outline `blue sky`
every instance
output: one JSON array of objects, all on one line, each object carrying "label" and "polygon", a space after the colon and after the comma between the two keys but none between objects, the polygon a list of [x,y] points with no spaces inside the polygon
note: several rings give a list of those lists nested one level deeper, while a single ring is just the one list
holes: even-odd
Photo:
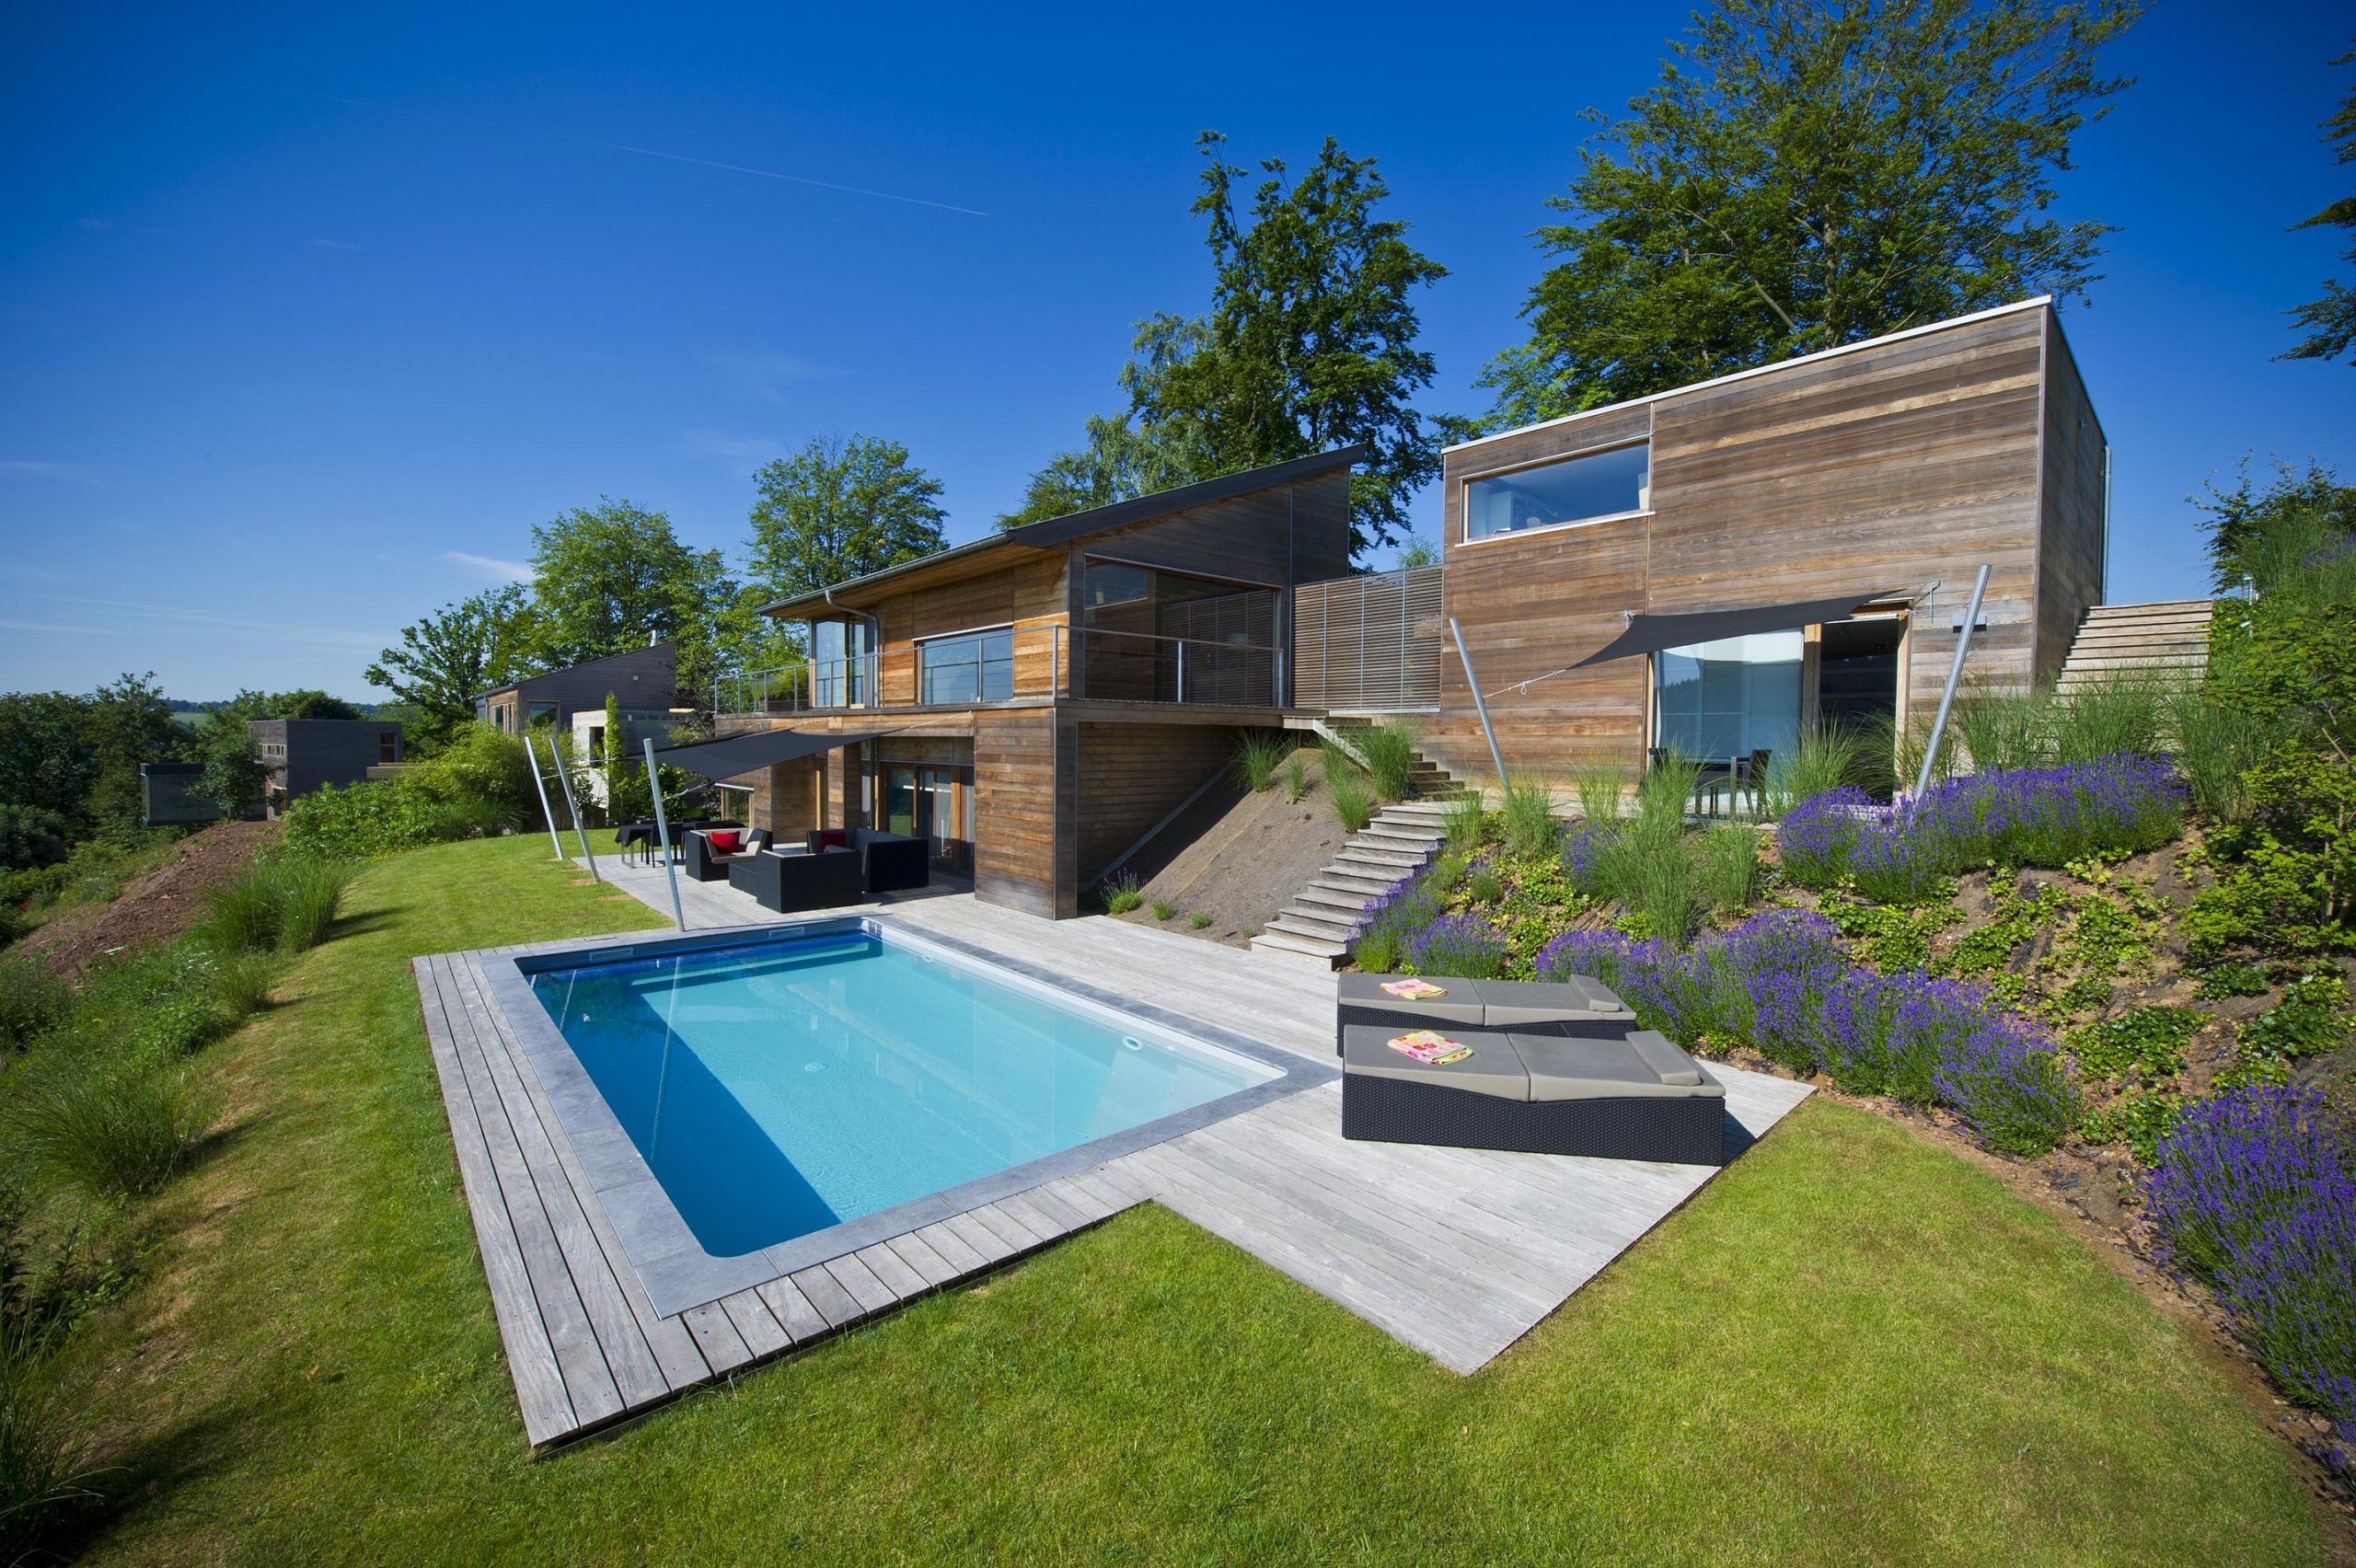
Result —
[{"label": "blue sky", "polygon": [[[1192,201],[1198,129],[1225,130],[1238,161],[1277,153],[1301,166],[1325,133],[1380,161],[1419,244],[1454,273],[1425,296],[1426,340],[1441,370],[1428,407],[1477,412],[1481,363],[1520,334],[1516,312],[1541,263],[1527,236],[1573,168],[1587,105],[1615,109],[1651,82],[1686,7],[1392,7],[1087,9],[1063,16],[765,6],[732,15],[476,7],[395,17],[345,7],[12,7],[0,36],[0,688],[87,688],[121,670],[152,670],[179,698],[307,684],[363,697],[362,669],[406,620],[516,571],[536,522],[607,494],[666,511],[690,542],[739,551],[757,463],[821,432],[890,434],[946,483],[953,538],[984,531],[1037,464],[1117,401],[1113,378],[1137,317],[1201,306],[1208,275]],[[2247,454],[2356,467],[2356,366],[2273,362],[2292,337],[2281,311],[2316,294],[2345,238],[2284,229],[2352,184],[2315,137],[2350,76],[2325,65],[2356,28],[2339,5],[2159,5],[2109,61],[2141,79],[2079,143],[2063,213],[2118,224],[2102,283],[2064,319],[2115,449],[2113,599],[2191,594],[2203,583],[2189,493]]]}]

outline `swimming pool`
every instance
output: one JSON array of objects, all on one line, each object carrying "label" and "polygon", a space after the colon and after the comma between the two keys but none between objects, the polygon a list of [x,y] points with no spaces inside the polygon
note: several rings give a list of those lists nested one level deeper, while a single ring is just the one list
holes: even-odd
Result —
[{"label": "swimming pool", "polygon": [[1028,1167],[1275,1083],[1287,1070],[868,921],[833,921],[718,945],[581,952],[536,963],[526,975],[533,994],[701,1251],[721,1259],[755,1252]]}]

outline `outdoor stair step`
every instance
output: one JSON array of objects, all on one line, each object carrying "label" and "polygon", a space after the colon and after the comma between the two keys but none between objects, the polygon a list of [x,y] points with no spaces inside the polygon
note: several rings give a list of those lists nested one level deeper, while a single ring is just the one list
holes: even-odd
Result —
[{"label": "outdoor stair step", "polygon": [[1348,842],[1348,847],[1377,849],[1406,854],[1418,859],[1427,859],[1445,836],[1438,833],[1415,834],[1385,829],[1377,823]]},{"label": "outdoor stair step", "polygon": [[1355,917],[1362,912],[1374,895],[1352,891],[1332,889],[1312,881],[1295,896],[1298,904],[1329,907]]},{"label": "outdoor stair step", "polygon": [[1340,944],[1311,938],[1304,938],[1279,931],[1265,931],[1252,939],[1253,949],[1279,956],[1315,963],[1329,970],[1339,968],[1347,956],[1347,949]]},{"label": "outdoor stair step", "polygon": [[1444,824],[1415,816],[1397,816],[1385,813],[1373,817],[1365,831],[1419,843],[1427,843],[1445,836],[1446,829]]},{"label": "outdoor stair step", "polygon": [[1407,801],[1392,803],[1383,808],[1383,814],[1444,822],[1449,808],[1443,803],[1425,801]]},{"label": "outdoor stair step", "polygon": [[1394,868],[1403,871],[1420,868],[1427,858],[1424,853],[1378,846],[1362,846],[1353,841],[1335,856],[1334,864],[1359,864],[1380,868]]},{"label": "outdoor stair step", "polygon": [[1378,897],[1389,893],[1404,876],[1386,876],[1371,874],[1366,867],[1328,867],[1313,879],[1311,885],[1322,886],[1330,891],[1359,893],[1369,898]]},{"label": "outdoor stair step", "polygon": [[1299,936],[1318,938],[1345,944],[1355,935],[1355,922],[1327,918],[1313,911],[1295,906],[1286,909],[1269,923],[1268,928]]}]

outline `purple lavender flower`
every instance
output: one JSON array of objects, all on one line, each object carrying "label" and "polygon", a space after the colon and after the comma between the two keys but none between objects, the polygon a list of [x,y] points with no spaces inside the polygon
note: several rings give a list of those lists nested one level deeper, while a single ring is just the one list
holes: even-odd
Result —
[{"label": "purple lavender flower", "polygon": [[1502,976],[1507,959],[1507,943],[1483,921],[1472,915],[1451,915],[1434,919],[1413,938],[1408,946],[1409,960],[1417,974],[1452,975],[1479,979]]}]

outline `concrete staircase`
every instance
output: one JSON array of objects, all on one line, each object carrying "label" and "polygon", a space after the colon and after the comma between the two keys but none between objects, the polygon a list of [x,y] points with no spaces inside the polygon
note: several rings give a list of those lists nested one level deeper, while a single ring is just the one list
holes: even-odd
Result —
[{"label": "concrete staircase", "polygon": [[2158,668],[2182,670],[2196,678],[2205,667],[2212,601],[2204,599],[2092,606],[2079,627],[2059,678],[2057,689],[2063,694],[2100,681],[2126,668]]},{"label": "concrete staircase", "polygon": [[1367,906],[1428,866],[1446,836],[1444,800],[1411,800],[1385,807],[1250,944],[1256,951],[1334,970],[1347,962],[1350,942]]},{"label": "concrete staircase", "polygon": [[[1416,751],[1409,780],[1411,799],[1421,801],[1446,800],[1466,791],[1443,767],[1420,751]],[[1338,740],[1355,757],[1364,760],[1356,737],[1373,726],[1373,721],[1357,716],[1328,716],[1318,721],[1315,729]]]}]

